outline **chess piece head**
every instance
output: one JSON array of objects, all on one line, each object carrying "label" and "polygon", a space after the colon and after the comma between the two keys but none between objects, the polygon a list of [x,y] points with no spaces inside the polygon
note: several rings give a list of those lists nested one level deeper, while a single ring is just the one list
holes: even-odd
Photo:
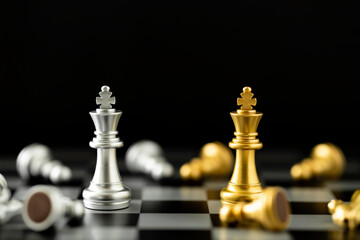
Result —
[{"label": "chess piece head", "polygon": [[234,162],[234,157],[230,149],[226,147],[226,146],[219,142],[212,142],[206,144],[201,148],[200,152],[199,157],[193,159],[189,162],[182,165],[180,169],[180,174],[183,180],[187,180],[191,179],[194,180],[198,180],[204,177],[221,177],[228,176],[231,172],[233,168]]},{"label": "chess piece head", "polygon": [[345,168],[346,160],[344,155],[340,148],[335,145],[331,143],[323,143],[317,145],[313,148],[309,158],[304,159],[303,161],[299,163],[294,165],[291,169],[291,175],[293,179],[298,180],[309,180],[314,178],[326,180],[333,180],[339,178],[342,174]]},{"label": "chess piece head", "polygon": [[138,142],[137,142],[130,146],[126,153],[125,160],[126,166],[128,170],[135,173],[140,172],[144,173],[150,176],[155,180],[159,180],[165,178],[173,176],[174,172],[173,166],[168,162],[164,156],[164,152],[160,145],[155,142],[148,140],[143,140]]},{"label": "chess piece head", "polygon": [[71,179],[72,175],[70,168],[61,164],[59,161],[54,160],[50,149],[46,146],[38,143],[34,143],[22,149],[17,158],[16,163],[17,171],[20,176],[23,180],[28,181],[35,177],[41,177],[45,179],[49,180],[53,183],[57,184],[63,182],[67,182]]},{"label": "chess piece head", "polygon": [[244,224],[254,221],[259,223],[266,229],[276,231],[285,229],[288,225],[290,221],[290,208],[287,197],[285,192],[282,188],[276,187],[269,187],[264,189],[263,193],[258,199],[253,201],[249,203],[242,201],[236,204],[233,209],[234,214],[236,218],[239,223]]},{"label": "chess piece head", "polygon": [[23,219],[26,225],[31,229],[35,231],[41,231],[45,230],[54,225],[57,221],[63,217],[67,216],[73,218],[77,218],[81,219],[84,213],[84,209],[82,203],[79,201],[72,201],[64,197],[58,188],[52,186],[38,185],[29,189],[24,199],[24,204],[22,212]]}]

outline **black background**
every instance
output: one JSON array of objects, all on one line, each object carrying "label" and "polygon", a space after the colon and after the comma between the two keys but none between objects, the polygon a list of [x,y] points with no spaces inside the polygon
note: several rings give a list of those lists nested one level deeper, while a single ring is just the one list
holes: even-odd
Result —
[{"label": "black background", "polygon": [[314,144],[325,141],[331,141],[342,146],[357,146],[359,142],[359,67],[360,45],[359,16],[360,8],[350,1],[242,0],[232,1],[166,0],[67,1],[54,0],[50,1],[11,1],[1,3],[1,82],[0,104],[1,112],[1,153],[14,153],[31,142],[40,142],[52,146],[87,148],[95,130],[88,112],[96,108],[95,99],[102,85],[109,85],[117,100],[115,108],[124,111],[118,127],[120,137],[127,146],[136,141],[145,138],[157,141],[165,147],[198,147],[207,142],[217,140],[227,143],[233,136],[234,128],[229,112],[237,109],[236,100],[245,85],[251,86],[258,101],[257,110],[265,113],[259,127],[259,138],[266,148],[276,147],[280,148],[297,147],[308,150]]}]

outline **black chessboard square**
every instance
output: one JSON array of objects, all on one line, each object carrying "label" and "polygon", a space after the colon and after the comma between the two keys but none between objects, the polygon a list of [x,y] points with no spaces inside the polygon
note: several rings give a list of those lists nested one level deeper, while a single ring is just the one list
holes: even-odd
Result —
[{"label": "black chessboard square", "polygon": [[208,206],[206,201],[142,201],[141,208],[140,212],[143,213],[209,213],[209,211]]},{"label": "black chessboard square", "polygon": [[214,227],[222,227],[223,225],[220,220],[219,215],[220,214],[210,214],[210,216],[213,228]]},{"label": "black chessboard square", "polygon": [[351,200],[352,194],[353,194],[355,190],[334,190],[332,191],[335,196],[337,199],[341,199],[342,201],[349,202]]},{"label": "black chessboard square", "polygon": [[312,214],[314,215],[319,214],[323,215],[330,214],[328,210],[327,204],[329,203],[325,202],[291,202],[290,201],[292,214]]},{"label": "black chessboard square", "polygon": [[152,239],[160,240],[162,239],[167,240],[171,239],[172,240],[181,240],[185,239],[190,240],[190,239],[199,240],[206,240],[211,239],[211,231],[207,230],[155,230],[140,230],[139,235],[139,239],[142,240],[148,240]]},{"label": "black chessboard square", "polygon": [[220,191],[222,190],[207,190],[207,199],[210,200],[220,200]]},{"label": "black chessboard square", "polygon": [[139,217],[139,214],[123,214],[101,213],[98,213],[94,214],[86,214],[85,217],[84,221],[85,221],[87,225],[98,226],[107,226],[105,227],[114,226],[137,226],[138,221]]}]

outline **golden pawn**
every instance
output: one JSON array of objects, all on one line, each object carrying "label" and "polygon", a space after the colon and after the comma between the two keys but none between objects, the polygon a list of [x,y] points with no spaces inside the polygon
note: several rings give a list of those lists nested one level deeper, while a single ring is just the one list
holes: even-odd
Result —
[{"label": "golden pawn", "polygon": [[356,229],[357,227],[360,223],[360,190],[356,190],[352,195],[350,203],[347,204],[340,200],[332,200],[328,203],[328,207],[329,211],[332,215],[333,222],[338,225],[347,228],[352,229]]},{"label": "golden pawn", "polygon": [[220,218],[222,222],[231,223],[237,222],[243,225],[249,225],[252,223],[260,223],[263,227],[267,229],[276,231],[285,229],[288,225],[290,220],[290,207],[288,203],[287,197],[283,189],[278,187],[269,187],[264,189],[263,193],[258,199],[251,202],[241,201],[237,203],[234,207],[230,206],[226,206],[221,208],[220,213]]},{"label": "golden pawn", "polygon": [[257,128],[263,114],[251,108],[256,105],[256,98],[253,98],[253,94],[250,87],[244,87],[240,98],[237,99],[237,104],[242,107],[234,112],[230,113],[235,126],[235,136],[229,144],[230,148],[237,150],[234,170],[227,187],[221,190],[220,194],[222,206],[220,210],[220,220],[224,223],[231,223],[237,221],[242,224],[253,221],[257,222],[269,230],[281,230],[287,227],[289,221],[290,207],[285,192],[280,188],[268,188],[263,191],[257,174],[255,162],[255,150],[261,149],[263,145],[257,138]]},{"label": "golden pawn", "polygon": [[291,175],[294,180],[309,180],[314,178],[331,180],[339,178],[342,174],[345,168],[346,159],[343,153],[340,148],[335,145],[331,143],[323,143],[317,145],[313,148],[309,158],[305,159],[299,163],[294,165],[291,169]]},{"label": "golden pawn", "polygon": [[226,146],[219,142],[213,142],[205,144],[200,151],[199,157],[193,159],[189,162],[181,166],[180,171],[181,178],[184,180],[199,180],[205,177],[225,177],[229,175],[233,167],[234,161],[234,157],[231,151]]}]

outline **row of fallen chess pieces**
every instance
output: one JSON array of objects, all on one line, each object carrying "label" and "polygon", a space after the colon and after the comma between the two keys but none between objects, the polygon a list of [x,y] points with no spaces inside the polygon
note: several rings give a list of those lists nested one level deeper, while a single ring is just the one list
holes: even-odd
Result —
[{"label": "row of fallen chess pieces", "polygon": [[[14,216],[21,213],[25,223],[31,230],[41,231],[50,227],[59,219],[66,216],[76,220],[81,220],[84,210],[81,202],[63,197],[59,189],[54,186],[37,185],[29,189],[25,196],[23,203],[15,199],[11,199],[5,178],[0,175],[0,223],[3,224]],[[71,181],[72,173],[70,168],[54,158],[50,149],[44,145],[36,143],[24,148],[19,154],[16,161],[17,170],[20,177],[27,182],[33,179],[43,179],[44,183],[60,184]],[[201,149],[199,156],[182,165],[178,171],[185,184],[189,180],[197,180],[211,177],[224,178],[230,175],[234,164],[234,157],[229,148],[219,142],[213,142],[204,145]],[[345,158],[340,148],[330,143],[325,143],[314,146],[310,156],[292,167],[291,174],[294,180],[310,180],[316,178],[320,180],[336,179],[341,176],[345,165]],[[142,140],[130,146],[125,156],[126,167],[130,172],[137,173],[141,172],[157,181],[163,178],[169,178],[174,175],[175,167],[164,157],[164,151],[158,143],[148,140]],[[329,203],[329,210],[333,215],[334,222],[340,225],[355,228],[358,223],[356,216],[360,210],[355,203],[360,201],[360,191],[355,193],[350,204],[345,204],[340,200],[334,200]],[[234,212],[238,219],[246,217],[246,211],[240,214],[240,204]],[[55,206],[60,209],[52,209],[48,206]],[[234,221],[235,218],[226,221]],[[226,213],[221,216],[229,215]]]}]

